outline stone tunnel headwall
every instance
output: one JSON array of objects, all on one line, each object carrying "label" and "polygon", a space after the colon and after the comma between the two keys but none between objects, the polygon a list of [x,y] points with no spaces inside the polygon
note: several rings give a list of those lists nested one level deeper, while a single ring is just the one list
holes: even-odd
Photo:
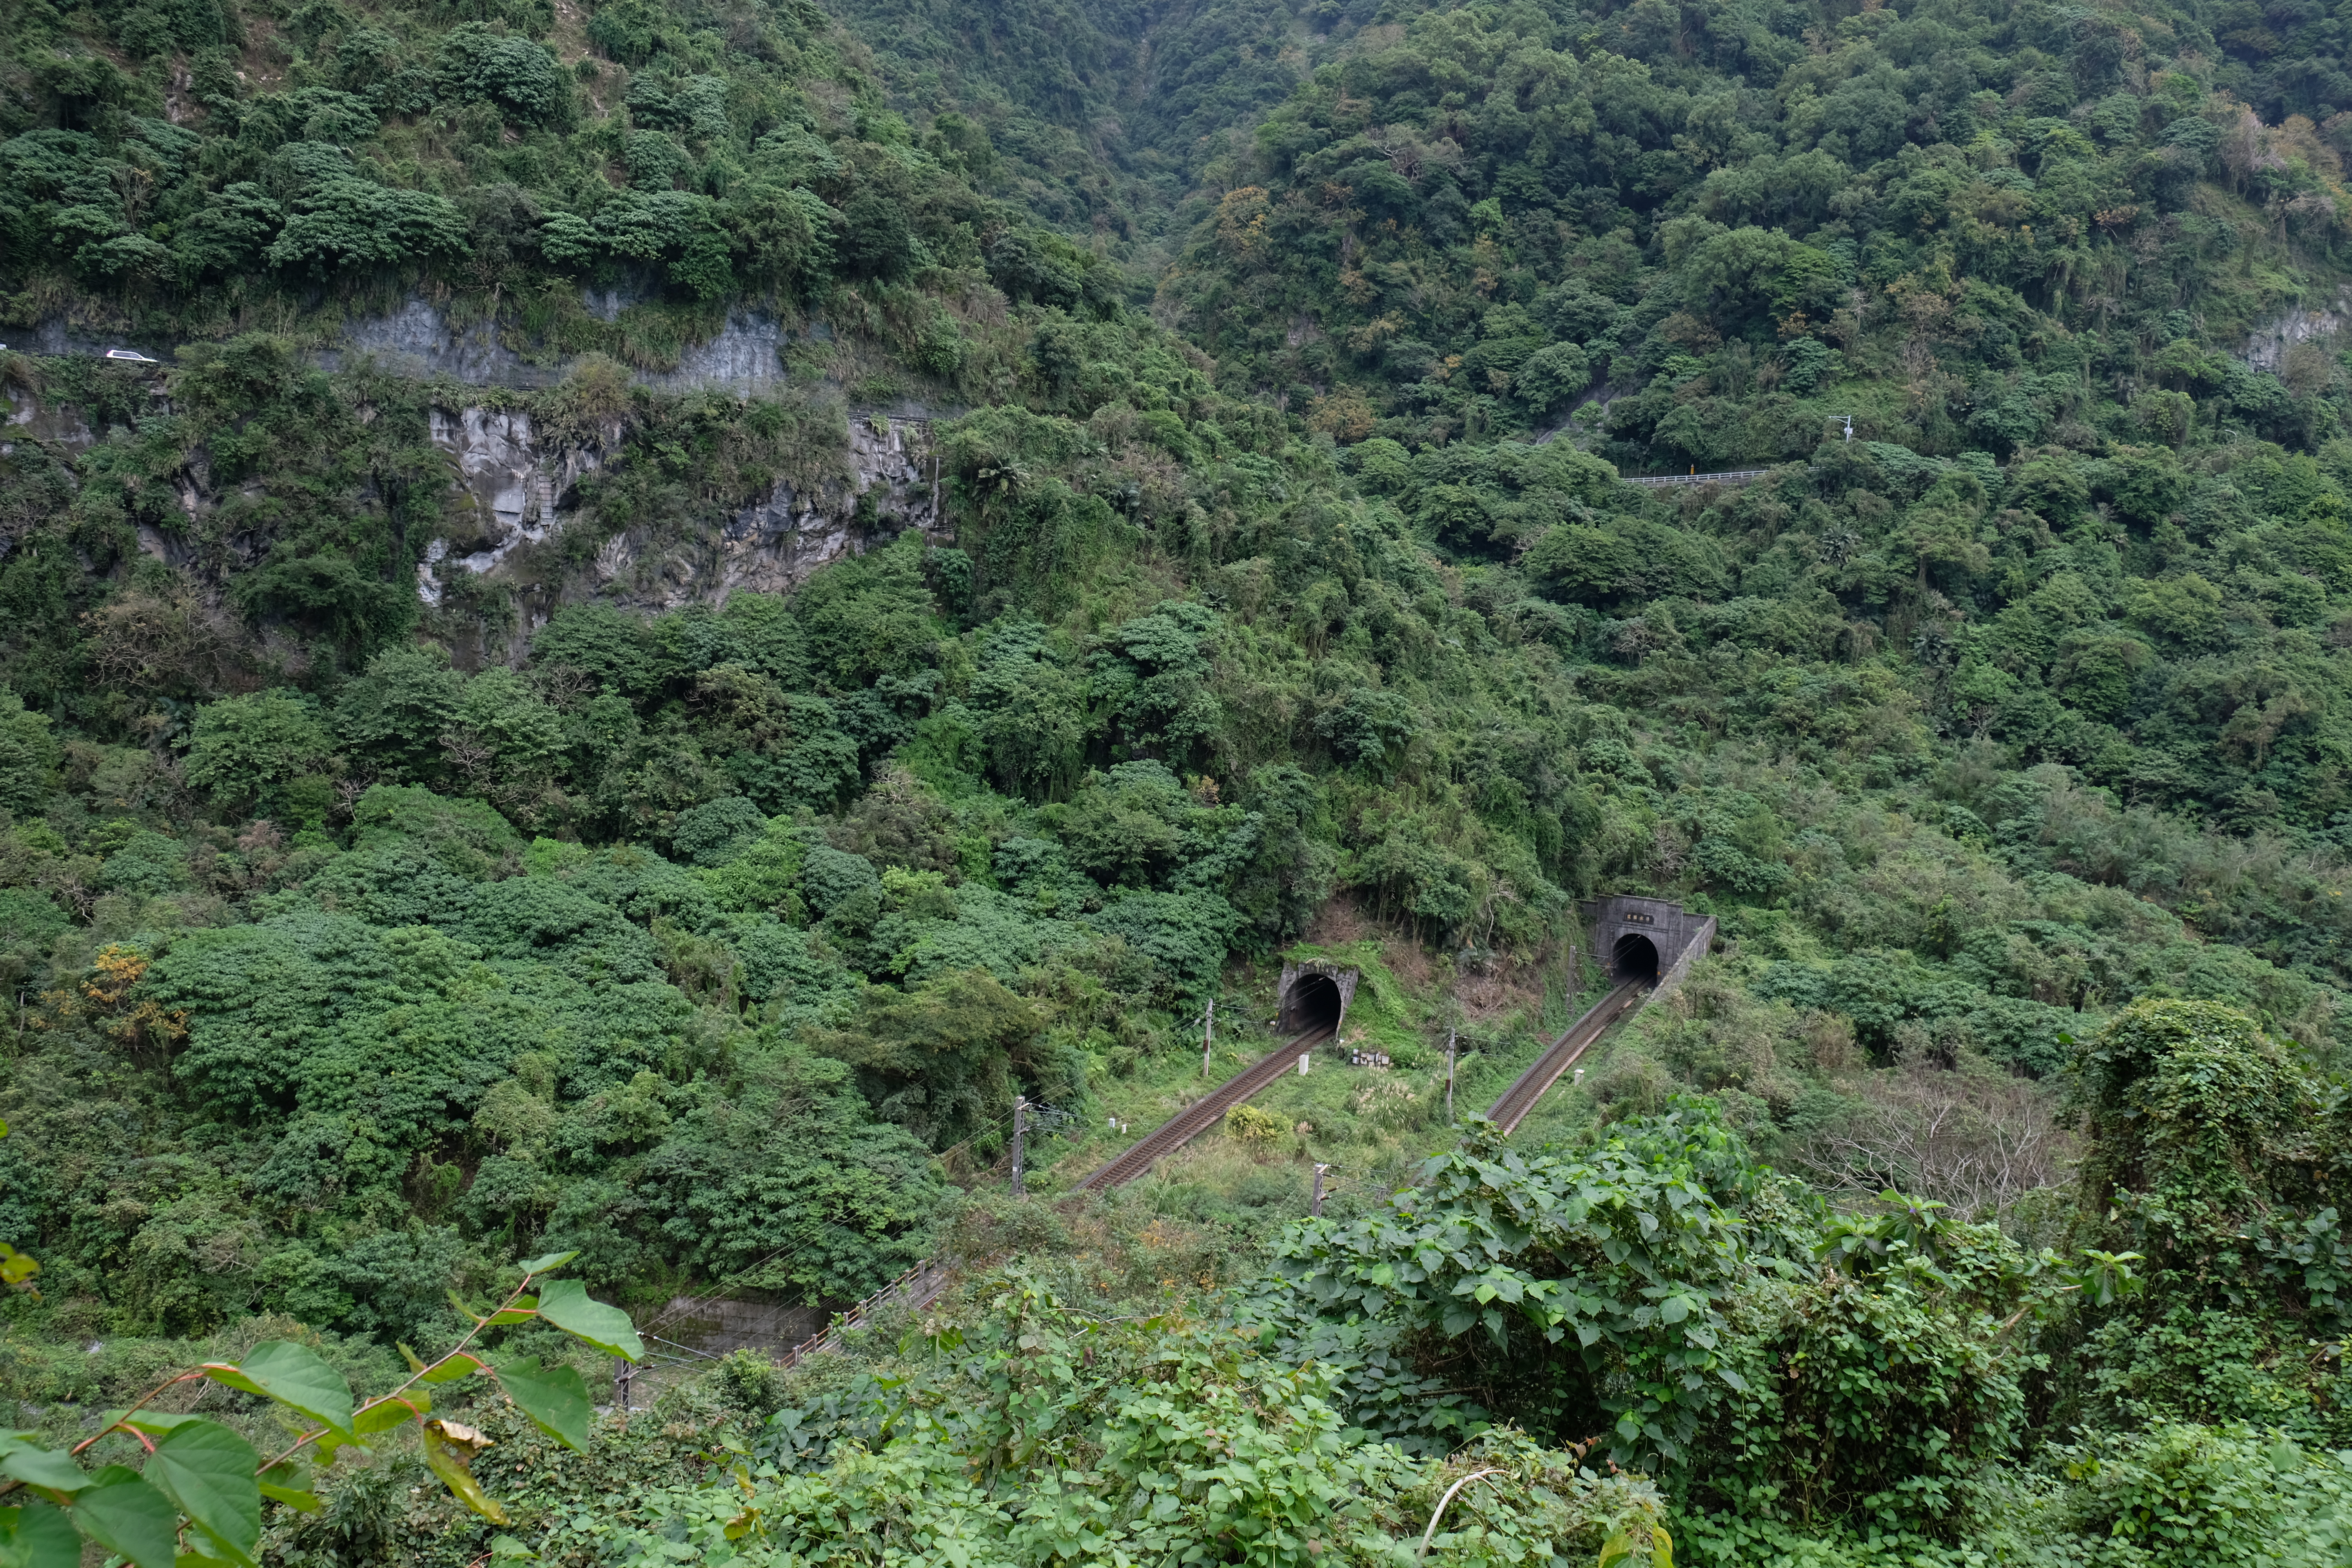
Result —
[{"label": "stone tunnel headwall", "polygon": [[1306,1026],[1297,1016],[1297,999],[1295,993],[1301,982],[1311,976],[1321,976],[1332,982],[1339,995],[1339,1018],[1334,1024],[1343,1023],[1346,1010],[1351,1003],[1360,977],[1359,970],[1312,959],[1302,963],[1285,962],[1278,984],[1277,1026],[1289,1033]]},{"label": "stone tunnel headwall", "polygon": [[1658,961],[1657,995],[1666,994],[1683,981],[1694,961],[1711,948],[1717,929],[1715,916],[1687,912],[1679,903],[1645,897],[1618,896],[1594,900],[1585,907],[1591,922],[1592,954],[1604,967],[1612,964],[1618,942],[1629,934],[1646,938],[1654,947]]}]

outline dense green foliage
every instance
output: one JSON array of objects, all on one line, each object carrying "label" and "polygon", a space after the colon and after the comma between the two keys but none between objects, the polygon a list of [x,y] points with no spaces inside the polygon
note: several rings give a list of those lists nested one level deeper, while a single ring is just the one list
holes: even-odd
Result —
[{"label": "dense green foliage", "polygon": [[[520,1262],[497,1300],[474,1309],[451,1293],[464,1333],[428,1363],[403,1345],[408,1374],[383,1394],[356,1395],[346,1375],[299,1341],[264,1341],[233,1363],[211,1361],[163,1380],[61,1453],[26,1431],[1,1437],[0,1549],[26,1568],[71,1568],[90,1547],[141,1568],[168,1568],[188,1558],[260,1568],[265,1502],[299,1515],[324,1510],[311,1480],[314,1464],[411,1438],[453,1498],[495,1524],[510,1521],[472,1471],[472,1461],[493,1442],[474,1427],[433,1414],[436,1387],[446,1409],[451,1384],[473,1382],[563,1448],[583,1452],[590,1439],[592,1413],[586,1385],[576,1367],[516,1351],[514,1341],[580,1344],[604,1354],[640,1361],[646,1348],[625,1311],[589,1298],[576,1279],[551,1278],[574,1256],[566,1252]],[[221,1387],[248,1397],[243,1420],[223,1420],[185,1408]],[[291,1430],[268,1437],[253,1415],[264,1410]]]},{"label": "dense green foliage", "polygon": [[587,1549],[615,1562],[724,1560],[739,1551],[757,1563],[822,1559],[877,1564],[920,1552],[985,1565],[1181,1558],[1211,1544],[1267,1564],[1407,1563],[1438,1499],[1460,1478],[1486,1468],[1503,1479],[1464,1499],[1446,1519],[1448,1552],[1473,1562],[1575,1561],[1624,1533],[1648,1550],[1660,1509],[1648,1482],[1580,1468],[1577,1452],[1544,1451],[1517,1435],[1498,1433],[1444,1461],[1417,1461],[1346,1425],[1328,1371],[1261,1355],[1253,1336],[1171,1316],[1120,1324],[1092,1321],[1018,1274],[988,1302],[972,1332],[949,1331],[920,1349],[911,1378],[864,1378],[814,1405],[779,1409],[747,1445],[740,1484],[648,1492],[614,1513],[556,1528],[542,1551],[549,1558]]},{"label": "dense green foliage", "polygon": [[[491,1436],[511,1535],[409,1492],[413,1434],[234,1544],[273,1565],[774,1560],[1405,1562],[1444,1489],[1480,1468],[1433,1550],[1506,1563],[1679,1551],[1700,1563],[2337,1563],[2352,1527],[2341,1347],[2351,1287],[2343,1011],[2352,964],[2352,376],[2327,310],[2347,282],[2352,90],[2337,22],[2310,6],[1482,5],[562,5],[18,3],[0,35],[0,321],[184,341],[164,369],[0,352],[0,962],[14,993],[0,1086],[0,1392],[25,1426],[0,1471],[180,1367],[289,1342],[374,1388],[400,1342],[444,1351],[530,1253],[577,1248],[586,1282],[644,1310],[685,1289],[837,1306],[944,1249],[966,1287],[787,1373],[742,1357],[614,1421],[610,1449],[556,1456],[609,1365],[526,1325],[488,1384],[444,1406]],[[1268,1049],[1269,971],[1286,954],[1361,965],[1353,1029],[1394,1071],[1283,1086],[1160,1181],[1050,1208],[989,1199],[1014,1096],[1038,1105],[1031,1177],[1049,1195],[1197,1083],[1204,1003],[1235,1062]],[[1445,1042],[1484,1084],[1598,984],[1579,901],[1645,890],[1717,915],[1723,942],[1505,1141],[1444,1129]],[[415,298],[562,374],[537,390],[473,387],[310,357],[341,326]],[[476,574],[487,521],[447,450],[465,418],[509,420],[567,472],[548,523]],[[861,420],[925,401],[942,516],[916,531],[842,490]],[[747,398],[633,384],[748,310],[787,323],[783,388]],[[724,591],[748,513],[792,492],[847,544],[789,593]],[[1619,470],[1763,468],[1741,487],[1634,489]],[[534,1377],[562,1385],[558,1438],[530,1413]],[[1350,1184],[1307,1221],[1305,1165]]]},{"label": "dense green foliage", "polygon": [[[885,331],[917,380],[988,389],[987,353],[971,355],[956,314],[987,308],[971,290],[1000,273],[1010,293],[1095,311],[1125,291],[1112,268],[986,194],[994,165],[984,128],[950,111],[919,134],[883,101],[867,50],[814,9],[783,5],[735,13],[611,5],[587,18],[527,1],[457,22],[425,6],[275,10],[203,3],[72,17],[38,2],[14,11],[0,79],[0,278],[9,320],[33,324],[57,313],[152,336],[215,335],[257,316],[329,330],[345,310],[418,286],[478,298],[535,354],[604,349],[638,364],[666,364],[745,296],[793,317],[811,306]],[[615,291],[616,310],[591,311],[583,284]]]},{"label": "dense green foliage", "polygon": [[2208,19],[2179,13],[2087,19],[2053,9],[1953,5],[1834,16],[1801,7],[1704,6],[1675,15],[1639,5],[1582,22],[1531,5],[1439,11],[1329,67],[1264,124],[1163,292],[1202,340],[1253,384],[1315,403],[1323,427],[1433,442],[1559,421],[1597,387],[1585,425],[1620,463],[1724,468],[1811,455],[1833,411],[1922,456],[2011,452],[2077,431],[2164,447],[2214,429],[2315,442],[2333,428],[2342,377],[2325,353],[2289,355],[2284,383],[2217,353],[2340,265],[2345,196],[2337,142],[2352,121],[2216,52]]}]

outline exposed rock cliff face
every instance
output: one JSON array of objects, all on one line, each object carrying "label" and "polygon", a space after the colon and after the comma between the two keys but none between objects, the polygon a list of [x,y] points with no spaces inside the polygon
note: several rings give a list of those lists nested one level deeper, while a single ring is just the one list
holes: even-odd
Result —
[{"label": "exposed rock cliff face", "polygon": [[[453,611],[478,596],[457,589],[497,588],[510,608],[497,629],[467,629],[464,615],[446,616],[439,631],[465,664],[521,658],[532,635],[562,603],[593,595],[647,609],[719,601],[737,590],[776,592],[794,588],[824,564],[913,530],[940,531],[940,486],[927,409],[916,404],[851,416],[840,451],[814,454],[802,470],[830,477],[780,484],[691,539],[624,531],[596,540],[594,552],[550,547],[568,528],[592,526],[582,511],[581,479],[616,462],[629,433],[620,419],[556,437],[525,413],[488,402],[435,407],[429,439],[448,461],[452,498],[437,536],[422,542],[415,587],[427,609]],[[516,390],[552,386],[575,367],[565,359],[521,353],[488,322],[459,324],[436,304],[415,298],[387,315],[347,322],[337,343],[310,350],[311,363],[331,370],[364,359],[393,374]],[[828,340],[823,322],[788,323],[755,309],[735,309],[710,341],[686,348],[672,370],[628,372],[631,380],[664,391],[773,395],[787,383],[784,352],[797,340]],[[0,452],[25,438],[79,452],[94,439],[79,411],[11,388]],[[16,344],[47,355],[98,354],[125,344],[53,321]],[[219,501],[201,454],[179,479],[179,502],[193,521]],[[141,546],[173,567],[190,563],[186,539],[142,524]],[[635,301],[625,290],[589,291],[583,304],[609,321]],[[177,355],[173,343],[127,344],[167,363]]]},{"label": "exposed rock cliff face", "polygon": [[[419,377],[446,376],[468,384],[537,387],[556,385],[573,366],[563,357],[526,357],[507,344],[491,322],[457,325],[440,307],[416,298],[386,316],[357,319],[343,329],[340,346],[314,351],[313,361],[331,370],[367,356],[382,369]],[[720,389],[747,394],[772,391],[788,381],[782,352],[797,338],[824,342],[831,334],[821,323],[794,330],[767,312],[735,309],[712,340],[684,348],[673,370],[635,371],[630,379],[665,390]],[[618,291],[587,291],[583,297],[590,312],[610,321],[635,300]]]},{"label": "exposed rock cliff face", "polygon": [[2289,350],[2296,344],[2332,337],[2352,323],[2352,291],[2331,302],[2291,310],[2254,331],[2246,344],[2244,358],[2255,369],[2277,373],[2284,365]]},{"label": "exposed rock cliff face", "polygon": [[[629,432],[616,418],[579,437],[553,438],[525,412],[472,405],[432,410],[429,439],[448,460],[453,500],[438,535],[425,542],[416,571],[419,597],[427,606],[443,607],[453,586],[472,577],[509,589],[518,609],[511,633],[466,655],[483,660],[521,657],[530,634],[563,602],[594,594],[650,609],[698,601],[719,603],[734,591],[780,592],[794,588],[826,563],[916,528],[933,535],[940,531],[940,480],[929,420],[882,414],[854,415],[830,479],[813,484],[779,483],[698,541],[659,542],[625,531],[604,539],[587,566],[570,553],[530,550],[579,521],[580,480],[614,461]],[[33,439],[79,451],[94,440],[89,426],[71,406],[44,406],[28,394],[11,389],[0,453],[15,439]],[[217,501],[201,461],[182,478],[179,501],[193,519]],[[142,526],[142,545],[159,559],[182,565],[181,542]]]},{"label": "exposed rock cliff face", "polygon": [[626,434],[616,421],[586,444],[562,445],[541,439],[527,415],[472,407],[433,415],[432,439],[451,458],[466,501],[457,522],[427,546],[418,570],[421,596],[437,606],[458,572],[488,577],[555,600],[594,590],[656,609],[698,600],[719,604],[733,591],[781,592],[795,587],[822,565],[913,528],[935,533],[939,527],[939,484],[927,422],[869,414],[852,418],[838,479],[802,489],[785,482],[736,512],[703,548],[655,547],[648,540],[624,532],[604,540],[586,580],[553,582],[524,546],[550,538],[569,520],[581,478],[604,467]]},{"label": "exposed rock cliff face", "polygon": [[618,447],[623,432],[616,422],[593,444],[576,446],[542,442],[529,415],[472,406],[456,410],[435,409],[430,416],[431,440],[455,464],[455,486],[464,496],[445,535],[429,542],[418,568],[419,594],[429,605],[443,603],[443,581],[457,571],[482,576],[499,570],[522,546],[549,538],[558,528],[560,503],[571,495],[581,476],[603,467],[607,450]]},{"label": "exposed rock cliff face", "polygon": [[704,597],[722,598],[730,591],[780,592],[795,587],[824,564],[856,551],[874,539],[894,537],[911,526],[935,535],[940,530],[938,479],[928,425],[875,416],[852,419],[849,428],[849,476],[845,484],[803,494],[782,483],[766,498],[737,512],[726,528],[713,582],[697,584]]},{"label": "exposed rock cliff face", "polygon": [[[555,385],[576,367],[576,360],[553,352],[521,353],[493,321],[457,322],[442,307],[424,298],[412,298],[389,313],[345,321],[333,340],[308,351],[310,362],[331,371],[367,359],[382,371],[425,379],[444,377],[469,385],[539,388]],[[772,392],[788,383],[783,353],[795,342],[823,343],[833,340],[832,329],[820,321],[793,325],[761,309],[732,308],[712,339],[682,348],[675,366],[667,370],[634,369],[629,379],[660,390],[724,390],[747,395]],[[47,355],[95,355],[125,346],[167,363],[176,357],[180,343],[158,339],[127,339],[53,319],[14,337],[16,348]],[[583,290],[583,304],[592,315],[612,322],[639,300],[626,289]]]}]

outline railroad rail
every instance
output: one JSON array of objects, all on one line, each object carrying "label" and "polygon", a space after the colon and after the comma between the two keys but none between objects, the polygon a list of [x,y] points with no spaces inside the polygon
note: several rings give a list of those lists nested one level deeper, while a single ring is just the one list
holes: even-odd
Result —
[{"label": "railroad rail", "polygon": [[1506,1135],[1511,1133],[1546,1092],[1611,1026],[1641,1004],[1654,984],[1645,977],[1625,982],[1598,1002],[1563,1033],[1492,1106],[1486,1115]]},{"label": "railroad rail", "polygon": [[1660,488],[1715,484],[1743,484],[1763,477],[1771,470],[1758,468],[1751,469],[1644,477],[1621,476],[1622,482],[1646,488]]},{"label": "railroad rail", "polygon": [[1185,1146],[1222,1119],[1226,1110],[1259,1093],[1293,1067],[1299,1057],[1337,1036],[1334,1027],[1318,1026],[1299,1033],[1199,1100],[1182,1110],[1146,1137],[1095,1171],[1079,1184],[1082,1189],[1100,1191],[1125,1184],[1143,1174],[1156,1162]]}]

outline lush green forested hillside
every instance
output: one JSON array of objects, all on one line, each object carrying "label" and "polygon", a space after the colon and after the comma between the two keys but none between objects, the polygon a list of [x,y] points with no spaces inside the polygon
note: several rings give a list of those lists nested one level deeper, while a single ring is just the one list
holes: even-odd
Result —
[{"label": "lush green forested hillside", "polygon": [[[13,989],[0,1083],[0,1553],[59,1568],[81,1534],[139,1565],[197,1563],[1314,1562],[1495,1561],[1769,1563],[2336,1563],[2352,1531],[2342,1360],[2352,862],[2352,90],[2338,20],[2314,6],[1922,4],[698,5],[16,2],[0,13],[0,960]],[[576,1249],[564,1275],[652,1321],[680,1292],[839,1308],[933,1257],[959,1283],[788,1372],[743,1353],[591,1422],[618,1342],[489,1310]],[[511,1321],[477,1375],[320,1472],[324,1507],[223,1519],[180,1456],[278,1447],[266,1371],[181,1386],[60,1472],[57,1455],[183,1366],[285,1366],[294,1341],[365,1395]],[[1719,945],[1506,1140],[1448,1121],[1444,1048],[1475,1111],[1597,990],[1580,901],[1654,892],[1717,917]],[[1212,1073],[1263,1054],[1285,957],[1360,968],[1353,1035],[1393,1070],[1321,1065],[1119,1194],[1073,1193],[1092,1163],[1199,1091],[1202,1015],[1218,1005]],[[502,356],[497,386],[354,348],[404,307]],[[756,375],[693,373],[698,347],[755,319]],[[1003,1193],[1013,1098],[1038,1105],[1025,1201]],[[1636,489],[1619,474],[1761,468],[1744,485]],[[89,348],[135,339],[164,363],[107,363]]]}]

